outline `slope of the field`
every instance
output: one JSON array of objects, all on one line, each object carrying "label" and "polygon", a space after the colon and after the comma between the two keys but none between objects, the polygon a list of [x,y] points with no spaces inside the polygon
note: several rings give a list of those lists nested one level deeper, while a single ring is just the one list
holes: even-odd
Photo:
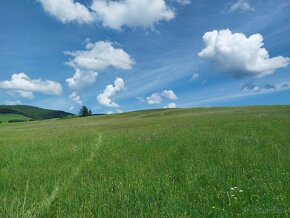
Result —
[{"label": "slope of the field", "polygon": [[0,122],[4,123],[8,123],[6,122],[13,120],[18,120],[27,121],[31,120],[31,118],[18,114],[0,114]]},{"label": "slope of the field", "polygon": [[0,217],[178,217],[286,217],[289,212],[289,178],[290,106],[274,106],[271,107],[207,108],[145,111],[96,117],[79,118],[67,120],[53,120],[13,124],[0,126]]},{"label": "slope of the field", "polygon": [[26,117],[32,118],[38,120],[50,119],[55,118],[60,118],[66,116],[72,115],[73,114],[62,111],[45,109],[40,108],[26,105],[11,105],[13,106],[5,105],[0,105],[0,114],[17,114],[22,115]]}]

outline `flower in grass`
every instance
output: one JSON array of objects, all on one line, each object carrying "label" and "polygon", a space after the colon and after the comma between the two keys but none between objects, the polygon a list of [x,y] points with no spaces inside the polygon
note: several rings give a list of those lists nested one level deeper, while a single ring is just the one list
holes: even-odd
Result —
[{"label": "flower in grass", "polygon": [[217,206],[212,206],[212,209],[215,209],[216,207]]}]

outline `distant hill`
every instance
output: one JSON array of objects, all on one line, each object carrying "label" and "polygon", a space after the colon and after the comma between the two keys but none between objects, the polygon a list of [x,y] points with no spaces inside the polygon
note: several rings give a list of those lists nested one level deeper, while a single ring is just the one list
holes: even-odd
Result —
[{"label": "distant hill", "polygon": [[67,112],[56,110],[52,110],[35,107],[26,105],[15,105],[11,106],[5,105],[0,105],[0,114],[17,114],[37,120],[51,119],[54,118],[61,118],[65,116],[74,115],[72,114]]}]

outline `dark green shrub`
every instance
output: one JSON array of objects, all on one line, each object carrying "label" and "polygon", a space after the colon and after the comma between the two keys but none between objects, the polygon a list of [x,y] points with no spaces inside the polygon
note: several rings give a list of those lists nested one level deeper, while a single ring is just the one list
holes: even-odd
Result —
[{"label": "dark green shrub", "polygon": [[9,120],[8,123],[12,123],[21,122],[26,122],[28,120],[23,120],[16,119],[12,120]]}]

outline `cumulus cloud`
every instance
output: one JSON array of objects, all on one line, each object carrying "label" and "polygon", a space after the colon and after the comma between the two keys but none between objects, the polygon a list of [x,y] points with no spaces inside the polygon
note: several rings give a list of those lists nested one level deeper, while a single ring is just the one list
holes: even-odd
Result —
[{"label": "cumulus cloud", "polygon": [[237,78],[240,78],[249,75],[255,75],[260,77],[272,74],[279,68],[287,67],[290,61],[290,58],[281,56],[270,58],[267,50],[263,46],[264,44],[262,35],[258,34],[254,34],[247,38],[244,34],[240,33],[232,33],[229,29],[217,31],[217,30],[205,33],[203,37],[203,40],[206,46],[202,51],[197,54],[202,58],[207,59],[211,61],[220,68],[221,71],[232,75]]},{"label": "cumulus cloud", "polygon": [[169,103],[168,105],[163,108],[167,108],[170,109],[177,108],[176,104],[174,103]]},{"label": "cumulus cloud", "polygon": [[[38,0],[46,12],[63,23],[74,22],[81,24],[85,23],[100,22],[103,26],[114,29],[120,29],[124,26],[133,27],[153,27],[157,23],[161,21],[168,21],[174,18],[175,16],[174,10],[169,7],[164,0],[122,0],[117,1],[109,0],[93,0],[91,5],[88,7],[80,3],[73,0]],[[180,4],[185,5],[190,3],[190,0],[175,0]]]},{"label": "cumulus cloud", "polygon": [[74,52],[66,52],[64,53],[72,57],[72,59],[65,63],[75,69],[75,73],[73,77],[66,80],[69,87],[73,90],[79,90],[89,85],[93,84],[96,80],[98,74],[97,72],[107,69],[109,67],[113,67],[117,69],[129,70],[133,67],[134,61],[129,54],[122,49],[118,48],[114,48],[111,42],[99,41],[94,43],[87,41],[85,50],[82,50]]},{"label": "cumulus cloud", "polygon": [[75,73],[73,76],[73,77],[66,79],[66,81],[69,87],[73,90],[80,90],[89,85],[91,85],[96,81],[98,74],[97,72],[89,71],[83,71],[79,69],[76,69]]},{"label": "cumulus cloud", "polygon": [[76,71],[71,78],[66,79],[67,84],[72,91],[70,98],[78,104],[82,104],[80,93],[83,89],[95,83],[99,72],[105,70],[110,67],[118,69],[126,70],[130,70],[134,64],[134,60],[122,49],[118,48],[114,48],[111,42],[100,41],[93,43],[88,40],[86,43],[85,49],[73,52],[64,52],[73,58],[65,63]]},{"label": "cumulus cloud", "polygon": [[70,99],[71,99],[76,103],[80,105],[82,105],[83,104],[81,98],[77,93],[78,92],[72,92],[71,96],[70,94]]},{"label": "cumulus cloud", "polygon": [[1,81],[0,82],[0,89],[8,90],[11,95],[15,95],[30,99],[34,97],[33,92],[37,92],[50,95],[61,95],[62,93],[62,86],[57,82],[48,80],[34,79],[30,79],[26,74],[22,73],[17,73],[19,74],[14,74],[11,76],[11,80]]},{"label": "cumulus cloud", "polygon": [[14,96],[18,96],[29,99],[33,99],[34,97],[33,93],[30,91],[17,90],[13,90],[8,92],[9,94]]},{"label": "cumulus cloud", "polygon": [[247,0],[238,0],[233,4],[232,4],[228,11],[231,12],[239,11],[243,12],[248,11],[253,11],[255,10],[250,4]]},{"label": "cumulus cloud", "polygon": [[162,96],[168,99],[173,100],[177,100],[177,97],[173,90],[164,90],[161,92],[161,96]]},{"label": "cumulus cloud", "polygon": [[173,90],[164,90],[160,92],[156,92],[152,94],[146,98],[146,102],[151,105],[154,104],[161,104],[164,97],[165,98],[171,100],[177,100],[178,98],[174,92]]},{"label": "cumulus cloud", "polygon": [[76,22],[80,24],[93,22],[96,18],[94,13],[91,12],[87,7],[80,3],[73,0],[38,0],[42,6],[45,11],[52,16],[59,20],[63,23]]},{"label": "cumulus cloud", "polygon": [[154,104],[160,104],[162,100],[162,98],[160,94],[161,93],[153,93],[152,95],[147,97],[146,100],[147,103],[151,105]]},{"label": "cumulus cloud", "polygon": [[116,96],[117,93],[124,89],[125,86],[124,81],[122,78],[116,78],[113,85],[111,84],[106,86],[105,90],[100,94],[97,97],[97,101],[102,105],[107,107],[111,107],[116,108],[120,106],[115,102],[111,99]]},{"label": "cumulus cloud", "polygon": [[104,26],[114,29],[121,29],[122,26],[135,27],[141,26],[142,27],[153,27],[155,23],[159,22],[163,20],[168,21],[174,18],[175,14],[173,10],[167,6],[165,0],[130,0],[116,1],[98,0],[94,0],[91,8],[96,14],[98,18]]},{"label": "cumulus cloud", "polygon": [[86,49],[74,52],[66,52],[64,53],[74,58],[66,63],[70,66],[76,69],[79,69],[91,71],[96,71],[103,70],[111,66],[118,69],[128,70],[131,69],[134,62],[131,58],[129,54],[124,51],[125,50],[118,48],[114,48],[111,42],[100,41],[93,43],[89,41],[86,44]]}]

